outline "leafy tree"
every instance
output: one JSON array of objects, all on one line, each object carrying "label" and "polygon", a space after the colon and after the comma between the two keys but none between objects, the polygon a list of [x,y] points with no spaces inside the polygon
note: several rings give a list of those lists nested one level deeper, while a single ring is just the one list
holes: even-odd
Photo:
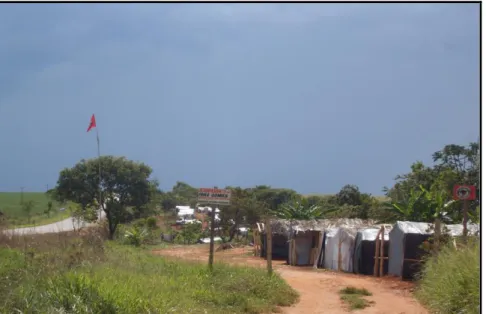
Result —
[{"label": "leafy tree", "polygon": [[127,243],[134,246],[139,247],[147,240],[150,234],[146,227],[133,226],[131,229],[126,231],[124,236]]},{"label": "leafy tree", "polygon": [[52,214],[53,208],[53,203],[52,201],[48,201],[47,206],[47,207],[44,211],[44,212],[47,216],[49,219],[51,212]]},{"label": "leafy tree", "polygon": [[163,193],[161,196],[161,205],[163,210],[168,211],[172,210],[178,205],[176,196],[171,192],[166,192],[168,193]]},{"label": "leafy tree", "polygon": [[195,205],[197,201],[198,192],[197,188],[193,187],[186,183],[178,181],[176,184],[172,189],[172,193],[175,197],[175,199],[177,203],[177,205]]},{"label": "leafy tree", "polygon": [[185,224],[180,232],[179,232],[174,240],[176,243],[187,244],[195,244],[201,238],[202,234],[202,228],[201,224],[195,222],[193,223],[189,223]]},{"label": "leafy tree", "polygon": [[[472,202],[470,208],[475,208],[479,203],[479,148],[478,143],[471,143],[467,146],[455,145],[456,144],[447,145],[441,150],[436,152],[432,155],[434,162],[433,167],[427,167],[421,162],[415,162],[411,167],[411,173],[400,175],[395,178],[396,182],[392,188],[384,190],[387,196],[391,198],[391,201],[402,207],[406,204],[414,202],[415,193],[421,193],[422,188],[432,193],[441,193],[446,200],[451,200],[453,188],[454,184],[463,184],[476,185],[477,189],[477,200]],[[447,206],[448,215],[454,222],[458,222],[462,219],[460,202],[454,202]],[[415,209],[415,219],[418,219],[417,215],[427,219],[432,215],[425,206],[417,204],[420,208]],[[419,215],[417,212],[421,210],[427,211]]]},{"label": "leafy tree", "polygon": [[32,214],[32,210],[33,210],[35,204],[34,201],[30,200],[27,201],[22,203],[22,210],[25,214],[27,216],[28,222],[29,224],[31,219]]},{"label": "leafy tree", "polygon": [[287,203],[280,206],[279,210],[274,211],[275,216],[278,218],[292,220],[306,220],[319,219],[324,217],[324,213],[321,208],[317,205],[309,205],[307,198],[296,198],[292,201]]},{"label": "leafy tree", "polygon": [[[150,181],[149,178],[153,170],[147,165],[129,160],[124,157],[103,156],[95,159],[82,160],[72,168],[67,168],[61,171],[56,188],[56,193],[60,200],[64,201],[68,200],[79,204],[83,210],[95,204],[95,200],[98,199],[102,209],[106,214],[110,237],[113,238],[118,224],[126,219],[129,208],[141,208],[150,202],[157,185],[157,181]],[[98,171],[101,166],[101,185]]]},{"label": "leafy tree", "polygon": [[338,192],[336,196],[338,204],[342,206],[343,205],[347,205],[356,206],[361,205],[361,194],[358,187],[354,185],[348,185],[350,184],[346,185]]},{"label": "leafy tree", "polygon": [[274,189],[267,186],[258,186],[251,191],[255,194],[256,199],[264,204],[266,208],[272,211],[276,210],[283,204],[287,203],[296,197],[299,194],[293,190],[287,189]]}]

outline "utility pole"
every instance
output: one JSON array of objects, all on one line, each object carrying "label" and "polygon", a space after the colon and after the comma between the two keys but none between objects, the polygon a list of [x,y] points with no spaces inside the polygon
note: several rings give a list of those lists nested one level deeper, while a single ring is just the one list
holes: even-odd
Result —
[{"label": "utility pole", "polygon": [[214,205],[212,205],[211,215],[210,234],[210,242],[209,259],[208,263],[210,271],[214,270],[213,269],[214,255],[214,232],[215,216],[215,212],[216,206]]}]

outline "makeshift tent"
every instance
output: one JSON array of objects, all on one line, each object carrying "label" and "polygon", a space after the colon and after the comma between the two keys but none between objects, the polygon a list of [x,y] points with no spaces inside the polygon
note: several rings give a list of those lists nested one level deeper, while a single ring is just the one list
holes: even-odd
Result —
[{"label": "makeshift tent", "polygon": [[[353,260],[353,269],[354,273],[369,275],[374,275],[375,254],[376,244],[376,239],[380,230],[381,229],[375,228],[366,228],[358,231],[356,236],[355,245],[354,255]],[[384,258],[388,257],[387,253],[389,249],[389,232],[391,228],[385,228],[384,245]],[[383,268],[383,273],[386,274],[388,273],[388,259],[384,259]]]},{"label": "makeshift tent", "polygon": [[[316,267],[324,267],[325,251],[325,242],[327,238],[331,236],[334,229],[343,226],[352,228],[359,226],[369,226],[373,225],[373,221],[364,221],[360,219],[333,219],[311,220],[288,220],[276,219],[270,221],[272,232],[272,242],[277,243],[277,246],[272,246],[273,250],[277,249],[279,253],[271,254],[282,258],[286,257],[289,265],[313,265]],[[266,240],[264,225],[260,223],[256,225],[260,231],[260,239],[263,245],[259,256],[264,257],[266,253],[264,248]],[[284,238],[287,244],[286,250],[281,246]]]},{"label": "makeshift tent", "polygon": [[[388,273],[408,280],[414,279],[420,269],[425,251],[420,248],[421,244],[433,235],[433,224],[429,223],[398,221],[393,227],[389,234],[389,254]],[[445,225],[447,231],[451,236],[456,237],[462,235],[462,224],[455,225]],[[468,229],[471,234],[479,234],[479,226],[474,224],[468,224]]]},{"label": "makeshift tent", "polygon": [[341,227],[330,231],[326,235],[324,266],[328,269],[337,270],[347,272],[353,272],[353,260],[357,230],[353,228]]},{"label": "makeshift tent", "polygon": [[[288,261],[289,249],[287,236],[280,234],[272,234],[272,259],[281,260],[283,259]],[[267,239],[265,234],[260,234],[261,244],[262,242],[261,248],[261,252],[260,256],[266,259]]]},{"label": "makeshift tent", "polygon": [[176,206],[177,214],[179,217],[188,218],[193,218],[194,214],[194,209],[189,206]]}]

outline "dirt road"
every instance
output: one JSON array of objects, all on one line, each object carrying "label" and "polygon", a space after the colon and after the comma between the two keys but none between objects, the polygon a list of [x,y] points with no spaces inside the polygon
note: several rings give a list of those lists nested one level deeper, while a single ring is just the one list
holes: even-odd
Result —
[{"label": "dirt road", "polygon": [[[274,261],[274,269],[301,295],[298,303],[291,307],[281,307],[281,313],[292,314],[335,314],[350,313],[341,300],[338,293],[340,289],[349,286],[368,289],[373,295],[366,298],[375,303],[371,306],[362,310],[353,311],[353,313],[372,314],[424,314],[429,313],[410,295],[414,284],[391,278],[384,278],[380,279],[372,277],[321,270],[314,270],[310,267],[292,267],[287,265],[282,261]],[[251,256],[251,248],[237,248],[215,253],[215,260],[233,264],[260,267],[265,267],[265,261],[258,257]],[[208,249],[206,245],[186,246],[152,251],[154,254],[191,260],[207,261],[208,255]]]},{"label": "dirt road", "polygon": [[[28,227],[5,230],[4,233],[10,235],[30,235],[35,234],[56,233],[73,231],[73,230],[97,225],[94,223],[87,223],[81,220],[75,219],[71,217],[51,224]],[[101,211],[101,215],[102,216],[98,215],[98,220],[106,217],[105,213]]]}]

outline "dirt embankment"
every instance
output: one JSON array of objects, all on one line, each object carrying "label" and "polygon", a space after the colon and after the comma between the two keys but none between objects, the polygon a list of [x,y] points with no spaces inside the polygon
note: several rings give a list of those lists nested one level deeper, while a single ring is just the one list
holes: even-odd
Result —
[{"label": "dirt embankment", "polygon": [[[339,290],[347,286],[366,289],[371,292],[372,296],[366,298],[375,304],[362,310],[353,311],[353,313],[374,314],[427,314],[428,312],[412,297],[411,292],[414,287],[412,283],[400,281],[394,278],[378,278],[321,270],[314,270],[310,267],[293,267],[286,265],[284,261],[273,261],[274,269],[301,295],[298,303],[291,307],[281,307],[281,313],[292,314],[340,314],[349,312],[346,305],[340,299]],[[251,248],[237,248],[215,253],[215,260],[233,264],[258,267],[266,267],[266,261],[258,257],[253,257]],[[196,246],[184,246],[152,251],[154,254],[204,262],[208,260],[208,248],[205,244]]]}]

